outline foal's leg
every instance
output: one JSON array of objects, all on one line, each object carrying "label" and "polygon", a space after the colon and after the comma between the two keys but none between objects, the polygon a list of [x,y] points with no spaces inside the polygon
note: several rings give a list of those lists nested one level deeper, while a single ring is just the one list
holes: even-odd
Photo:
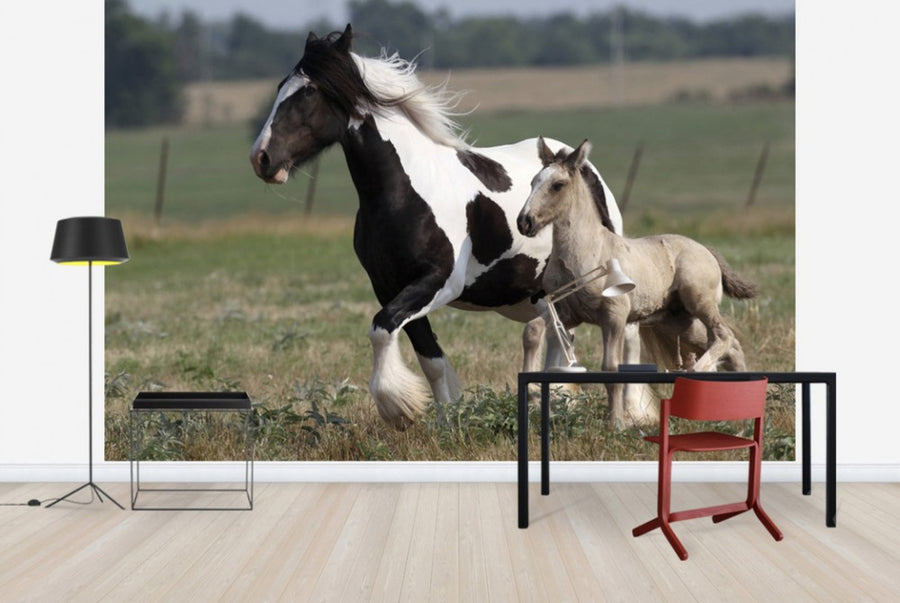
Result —
[{"label": "foal's leg", "polygon": [[717,316],[707,322],[704,321],[707,327],[709,342],[709,346],[702,356],[698,359],[693,369],[698,372],[707,371],[715,371],[719,360],[731,349],[736,339],[730,328]]},{"label": "foal's leg", "polygon": [[740,343],[736,336],[732,339],[732,345],[722,358],[723,362],[723,369],[730,371],[746,371],[746,366],[745,357]]},{"label": "foal's leg", "polygon": [[[626,324],[627,308],[623,316],[618,316],[612,311],[606,308],[600,321],[603,340],[603,356],[602,367],[604,371],[615,371],[622,360]],[[606,384],[610,413],[610,421],[613,427],[619,429],[625,425],[625,416],[623,398],[623,384]]]},{"label": "foal's leg", "polygon": [[[646,384],[625,384],[624,389],[624,412],[630,421],[640,423],[659,420],[659,412],[652,389]],[[624,341],[623,362],[629,364],[636,364],[641,362],[641,339],[640,328],[637,323],[630,323],[625,326]]]},{"label": "foal's leg", "polygon": [[524,328],[522,337],[523,349],[523,372],[532,372],[539,371],[541,367],[541,350],[545,332],[548,332],[546,328],[546,322],[542,316],[538,316],[527,323]]}]

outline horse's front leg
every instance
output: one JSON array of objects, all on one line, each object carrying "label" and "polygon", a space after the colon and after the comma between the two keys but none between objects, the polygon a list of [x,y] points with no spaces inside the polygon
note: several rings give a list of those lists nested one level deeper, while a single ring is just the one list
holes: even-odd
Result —
[{"label": "horse's front leg", "polygon": [[440,417],[443,405],[458,400],[462,392],[458,376],[437,341],[437,337],[433,332],[427,317],[423,317],[410,322],[403,327],[409,338],[416,353],[421,367],[430,385],[438,411]]},{"label": "horse's front leg", "polygon": [[[401,356],[398,339],[399,330],[424,316],[432,310],[445,305],[456,293],[443,286],[447,281],[434,274],[407,286],[374,316],[369,335],[373,348],[373,372],[369,382],[369,388],[379,413],[385,421],[397,428],[405,428],[423,411],[429,401],[431,392],[425,381],[407,367]],[[448,396],[453,394],[445,375],[437,374],[447,369],[443,357],[428,323],[425,322],[406,330],[416,335],[414,346],[418,345],[417,353],[426,356],[430,382],[445,390]],[[440,402],[444,395],[435,393],[435,397]]]}]

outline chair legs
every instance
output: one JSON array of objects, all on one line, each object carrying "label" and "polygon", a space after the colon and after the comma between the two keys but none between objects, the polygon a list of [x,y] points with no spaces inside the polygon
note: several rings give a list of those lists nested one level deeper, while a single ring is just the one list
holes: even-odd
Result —
[{"label": "chair legs", "polygon": [[783,534],[765,512],[762,508],[758,501],[752,508],[760,521],[766,528],[776,541],[781,541],[783,538]]},{"label": "chair legs", "polygon": [[672,547],[681,560],[688,559],[688,553],[672,529],[671,522],[707,516],[711,516],[714,523],[721,522],[752,509],[760,521],[776,541],[783,540],[783,534],[761,507],[759,500],[760,481],[760,458],[756,449],[751,449],[750,472],[748,487],[748,497],[746,503],[735,503],[675,512],[671,513],[671,454],[661,462],[658,487],[658,503],[657,516],[633,529],[632,534],[637,537],[657,528],[661,530]]},{"label": "chair legs", "polygon": [[685,560],[689,557],[687,551],[673,531],[669,522],[657,517],[633,529],[633,536],[637,537],[654,529],[660,528],[666,538],[681,560]]}]

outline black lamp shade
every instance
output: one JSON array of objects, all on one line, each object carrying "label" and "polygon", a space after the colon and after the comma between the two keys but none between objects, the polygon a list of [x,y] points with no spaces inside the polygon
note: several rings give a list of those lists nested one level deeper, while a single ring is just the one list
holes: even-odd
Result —
[{"label": "black lamp shade", "polygon": [[121,223],[119,219],[103,217],[75,217],[58,220],[50,260],[63,264],[116,264],[126,262],[129,258]]}]

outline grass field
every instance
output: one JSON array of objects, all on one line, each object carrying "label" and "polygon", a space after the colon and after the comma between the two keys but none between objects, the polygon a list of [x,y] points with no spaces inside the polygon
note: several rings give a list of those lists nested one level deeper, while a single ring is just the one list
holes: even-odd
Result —
[{"label": "grass field", "polygon": [[[468,390],[445,426],[429,417],[403,433],[382,424],[366,391],[372,353],[366,332],[377,306],[369,284],[352,251],[352,217],[357,201],[339,150],[331,150],[320,163],[313,217],[303,217],[308,178],[301,174],[283,188],[265,186],[253,176],[246,156],[254,133],[241,125],[107,133],[106,214],[123,218],[133,261],[106,274],[107,459],[127,458],[126,407],[136,393],[145,389],[246,389],[257,404],[258,458],[284,460],[486,460],[515,458],[514,380],[521,363],[521,326],[493,315],[443,309],[430,315],[435,330]],[[761,297],[748,303],[723,302],[723,312],[736,328],[752,368],[793,369],[794,356],[794,104],[784,103],[674,105],[560,112],[506,112],[471,116],[464,121],[481,147],[541,134],[576,143],[586,136],[595,144],[592,158],[615,193],[620,195],[636,143],[644,144],[643,158],[625,215],[626,230],[634,236],[656,232],[680,232],[717,247],[740,273],[760,283]],[[653,449],[639,441],[640,429],[609,433],[603,396],[596,388],[554,404],[554,457],[566,460],[652,459]],[[792,390],[774,392],[766,458],[793,458]],[[166,135],[171,142],[166,201],[161,228],[154,227],[152,213],[160,141]],[[600,332],[582,328],[578,335],[579,358],[589,367],[599,367]],[[760,150],[767,141],[771,151],[755,204],[744,206]],[[190,426],[182,417],[155,425],[175,444]],[[190,453],[210,459],[226,444],[212,438]],[[178,458],[181,452],[161,446],[160,458]]]}]

